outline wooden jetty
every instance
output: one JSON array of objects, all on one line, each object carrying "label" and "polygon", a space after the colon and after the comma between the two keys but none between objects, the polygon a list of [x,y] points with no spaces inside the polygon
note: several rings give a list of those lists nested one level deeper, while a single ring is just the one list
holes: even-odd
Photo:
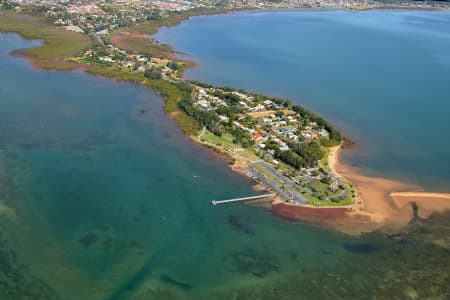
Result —
[{"label": "wooden jetty", "polygon": [[214,206],[222,204],[227,204],[231,203],[240,202],[251,200],[254,200],[263,198],[272,197],[276,196],[275,192],[271,194],[267,194],[254,196],[246,197],[236,198],[225,200],[215,200],[211,201],[211,204]]}]

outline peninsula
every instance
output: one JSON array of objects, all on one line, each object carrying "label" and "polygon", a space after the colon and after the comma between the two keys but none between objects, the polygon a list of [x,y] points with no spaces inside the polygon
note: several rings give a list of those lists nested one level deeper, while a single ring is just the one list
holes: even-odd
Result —
[{"label": "peninsula", "polygon": [[[219,87],[200,82],[185,80],[182,71],[192,64],[178,58],[170,46],[160,44],[151,37],[162,26],[172,26],[194,15],[222,13],[241,8],[312,7],[319,2],[281,2],[277,5],[269,1],[220,5],[202,1],[198,2],[94,1],[54,1],[41,3],[30,1],[3,1],[1,7],[0,32],[16,32],[29,39],[43,40],[43,45],[37,48],[15,51],[15,55],[27,57],[35,67],[53,70],[83,70],[89,73],[119,80],[140,83],[160,93],[165,99],[164,110],[171,115],[183,131],[195,141],[231,158],[233,169],[254,179],[261,186],[277,195],[272,201],[272,210],[275,215],[290,219],[329,225],[347,232],[358,233],[382,227],[397,229],[409,222],[418,213],[410,202],[418,203],[421,218],[435,211],[450,209],[449,194],[405,193],[401,192],[421,189],[385,179],[367,177],[338,161],[340,148],[350,142],[339,131],[326,120],[301,106],[292,104],[289,100],[276,97],[271,97],[231,87]],[[355,1],[346,4],[343,8],[406,7],[439,9],[449,7],[447,3],[403,1],[399,2]],[[320,2],[319,7],[342,7],[335,2]],[[440,200],[432,205],[426,200],[429,196]]]}]

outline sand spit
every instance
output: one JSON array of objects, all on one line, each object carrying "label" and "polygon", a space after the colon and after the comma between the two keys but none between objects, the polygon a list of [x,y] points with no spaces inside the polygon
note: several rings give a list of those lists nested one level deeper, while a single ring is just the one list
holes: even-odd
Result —
[{"label": "sand spit", "polygon": [[341,147],[337,146],[330,151],[329,162],[331,168],[335,173],[349,181],[355,186],[357,193],[357,199],[354,204],[348,206],[332,207],[315,207],[290,205],[277,200],[272,207],[273,214],[287,219],[328,226],[349,234],[359,234],[379,229],[388,232],[401,230],[406,225],[415,217],[427,218],[434,213],[442,213],[450,211],[450,194],[424,192],[420,187],[398,181],[382,178],[363,175],[359,170],[342,162],[339,158]]},{"label": "sand spit", "polygon": [[[450,210],[450,194],[424,192],[420,187],[402,182],[378,177],[372,177],[364,175],[357,169],[342,162],[339,158],[341,149],[339,145],[330,151],[329,162],[330,167],[335,173],[349,181],[356,187],[357,198],[354,204],[345,206],[319,207],[294,205],[285,203],[278,197],[271,198],[273,216],[281,217],[290,220],[328,226],[349,234],[359,234],[379,229],[389,232],[400,230],[416,216],[427,219],[432,213],[442,213]],[[247,175],[245,171],[251,160],[238,151],[226,151],[221,147],[210,145],[201,141],[196,137],[191,137],[193,141],[208,146],[225,158],[231,159],[231,168],[235,171]],[[262,204],[257,201],[247,204]],[[259,189],[264,190],[263,186],[258,186]],[[268,204],[268,198],[263,203]]]},{"label": "sand spit", "polygon": [[379,228],[383,228],[387,230],[399,230],[411,221],[415,214],[415,209],[419,217],[425,218],[429,217],[432,213],[441,213],[450,210],[450,194],[424,192],[420,187],[394,180],[376,177],[371,177],[363,175],[359,170],[342,162],[339,158],[341,147],[336,147],[331,150],[329,162],[330,166],[336,173],[350,181],[356,187],[358,198],[358,202],[351,207],[348,214],[359,219],[366,217],[372,225],[367,227]]}]

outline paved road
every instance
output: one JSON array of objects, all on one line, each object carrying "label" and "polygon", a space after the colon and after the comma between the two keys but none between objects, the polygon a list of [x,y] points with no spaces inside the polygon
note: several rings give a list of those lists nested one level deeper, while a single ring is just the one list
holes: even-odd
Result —
[{"label": "paved road", "polygon": [[303,204],[309,202],[301,193],[294,188],[295,182],[282,174],[271,165],[263,161],[260,161],[253,163],[267,172],[272,176],[278,179],[284,185],[284,189],[278,183],[268,179],[267,176],[262,173],[251,164],[247,169],[251,176],[253,176],[262,182],[266,187],[270,188],[274,191],[284,200],[291,200],[299,204]]}]

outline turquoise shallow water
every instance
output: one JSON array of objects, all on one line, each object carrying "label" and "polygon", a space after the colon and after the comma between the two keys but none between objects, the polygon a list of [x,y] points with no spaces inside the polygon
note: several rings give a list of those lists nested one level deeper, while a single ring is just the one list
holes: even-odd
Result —
[{"label": "turquoise shallow water", "polygon": [[195,17],[175,27],[161,29],[157,36],[160,41],[174,45],[175,49],[185,53],[187,58],[198,62],[199,66],[186,72],[186,77],[220,85],[231,85],[269,94],[288,97],[331,120],[359,145],[359,151],[343,155],[346,161],[363,169],[365,173],[405,180],[435,191],[450,191],[450,91],[450,12],[381,10],[359,12],[345,11],[289,11],[248,12],[223,15]]},{"label": "turquoise shallow water", "polygon": [[0,34],[0,299],[357,299],[423,297],[449,298],[449,289],[448,216],[436,217],[423,226],[421,221],[407,229],[409,233],[391,237],[375,234],[362,238],[353,238],[318,228],[288,222],[272,217],[266,209],[236,205],[212,208],[209,200],[254,194],[249,180],[230,171],[226,164],[204,149],[191,143],[162,111],[162,100],[150,91],[137,85],[118,83],[78,72],[49,72],[33,69],[23,60],[8,55],[11,50],[36,45],[17,36]]}]

